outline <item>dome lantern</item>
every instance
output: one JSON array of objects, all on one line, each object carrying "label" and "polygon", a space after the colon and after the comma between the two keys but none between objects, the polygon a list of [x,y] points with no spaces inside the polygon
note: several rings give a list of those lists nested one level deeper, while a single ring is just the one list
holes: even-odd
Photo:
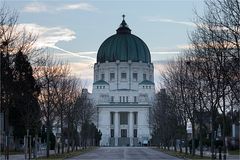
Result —
[{"label": "dome lantern", "polygon": [[124,14],[122,15],[123,19],[122,22],[117,30],[117,34],[127,34],[125,33],[130,34],[131,34],[131,29],[128,27],[127,22],[126,24],[124,17],[125,19],[125,15]]}]

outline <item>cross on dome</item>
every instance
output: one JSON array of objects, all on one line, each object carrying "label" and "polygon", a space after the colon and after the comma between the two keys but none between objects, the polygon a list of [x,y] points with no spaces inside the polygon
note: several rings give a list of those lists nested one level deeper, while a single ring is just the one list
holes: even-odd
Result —
[{"label": "cross on dome", "polygon": [[125,15],[124,13],[122,16],[124,21]]}]

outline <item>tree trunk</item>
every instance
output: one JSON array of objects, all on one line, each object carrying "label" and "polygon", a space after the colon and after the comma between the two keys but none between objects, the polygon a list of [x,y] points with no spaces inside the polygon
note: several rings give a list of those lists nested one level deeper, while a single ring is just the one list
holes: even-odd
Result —
[{"label": "tree trunk", "polygon": [[75,141],[72,139],[71,143],[72,141],[72,146],[71,144],[72,147],[71,148],[73,153],[75,146]]},{"label": "tree trunk", "polygon": [[[202,140],[203,142],[202,133],[202,120],[200,120],[200,135],[199,139],[200,153],[200,157],[203,157],[203,145]],[[201,114],[201,113],[200,112],[200,114]]]},{"label": "tree trunk", "polygon": [[214,153],[214,146],[215,148],[214,143],[214,116],[213,112],[214,112],[212,108],[211,113],[212,111],[211,115],[212,113],[211,118],[211,122],[212,120],[211,125],[211,157],[213,160],[215,156]]},{"label": "tree trunk", "polygon": [[74,150],[75,143],[74,138],[74,133],[73,128],[72,126],[72,130],[71,141],[71,145],[72,153]]},{"label": "tree trunk", "polygon": [[[202,107],[201,98],[199,94],[199,101],[200,105],[199,103],[200,107],[200,125],[199,123],[200,127],[200,130],[199,137],[200,135],[199,140],[200,153],[200,157],[203,157],[203,145],[202,140],[203,142],[202,134],[203,130],[202,132],[202,124],[203,126],[202,122],[203,118],[202,120],[203,116],[202,118],[203,114],[202,116],[203,111]],[[200,91],[199,89],[199,93],[200,95]]]},{"label": "tree trunk", "polygon": [[226,128],[226,118],[224,113],[223,118],[223,137],[222,135],[223,139],[222,138],[223,142],[223,159],[226,160],[226,153],[227,149],[225,141],[225,138],[226,134],[225,136]]},{"label": "tree trunk", "polygon": [[50,125],[49,118],[47,118],[47,153],[46,151],[47,155],[45,156],[49,157],[50,143]]},{"label": "tree trunk", "polygon": [[68,141],[67,146],[67,153],[69,153],[70,149],[70,128],[69,124],[70,125],[68,121],[68,126],[67,137],[68,140],[67,143]]},{"label": "tree trunk", "polygon": [[180,149],[180,153],[182,153],[182,138],[180,138],[180,142],[179,145]]},{"label": "tree trunk", "polygon": [[188,140],[187,135],[188,137],[186,129],[187,125],[187,121],[185,119],[185,154],[188,154]]},{"label": "tree trunk", "polygon": [[194,119],[193,117],[192,126],[192,152],[191,150],[193,157],[195,154],[195,124]]},{"label": "tree trunk", "polygon": [[[195,156],[195,117],[196,103],[196,97],[195,96],[196,92],[194,89],[194,92],[193,103],[194,101],[193,106],[193,111],[192,115],[193,113],[192,118],[192,155]],[[194,78],[194,73],[192,74],[193,76]]]},{"label": "tree trunk", "polygon": [[177,140],[173,139],[174,150],[176,153],[177,150],[176,145],[176,141]]},{"label": "tree trunk", "polygon": [[9,160],[7,159],[9,159],[9,106],[6,111],[4,117],[5,115],[4,119],[5,117],[5,139],[6,137],[5,144],[5,159]]},{"label": "tree trunk", "polygon": [[38,146],[38,135],[39,134],[35,133],[35,140],[34,153],[34,158],[36,159],[37,158]]},{"label": "tree trunk", "polygon": [[214,159],[215,157],[214,152],[215,148],[214,141],[215,137],[214,134],[215,118],[215,111],[214,107],[215,109],[213,102],[214,104],[213,100],[214,102],[213,98],[214,100],[213,93],[213,88],[211,83],[210,85],[210,91],[211,107],[211,158]]},{"label": "tree trunk", "polygon": [[50,118],[49,120],[50,116],[50,98],[49,100],[50,92],[50,85],[49,87],[50,83],[48,78],[47,81],[47,90],[48,94],[47,103],[47,150],[46,155],[47,153],[47,157],[49,157],[49,153],[50,145],[49,140],[50,142]]},{"label": "tree trunk", "polygon": [[[63,112],[61,108],[60,119],[62,120],[60,121],[61,129],[61,145],[62,143],[61,150],[62,155],[64,153],[64,149],[65,145],[63,144],[65,144],[64,140],[63,129]],[[61,107],[62,107],[62,106],[61,105]]]},{"label": "tree trunk", "polygon": [[226,108],[225,103],[225,91],[223,87],[223,129],[222,133],[223,147],[223,159],[226,160],[226,147],[225,138],[226,134],[225,136],[226,130],[226,117],[225,112]]}]

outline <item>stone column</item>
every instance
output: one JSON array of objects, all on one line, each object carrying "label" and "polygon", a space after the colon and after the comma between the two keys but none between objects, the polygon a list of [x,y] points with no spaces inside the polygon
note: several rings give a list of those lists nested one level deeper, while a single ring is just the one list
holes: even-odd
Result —
[{"label": "stone column", "polygon": [[120,128],[119,123],[119,113],[117,112],[115,112],[114,121],[114,132],[115,142],[115,146],[118,146],[119,130],[119,126]]},{"label": "stone column", "polygon": [[130,116],[129,117],[129,134],[130,142],[130,146],[133,146],[133,112],[129,112]]}]

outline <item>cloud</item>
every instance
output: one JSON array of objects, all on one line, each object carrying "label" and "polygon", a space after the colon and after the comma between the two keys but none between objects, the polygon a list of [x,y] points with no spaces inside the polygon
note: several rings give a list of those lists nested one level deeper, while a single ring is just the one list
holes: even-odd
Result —
[{"label": "cloud", "polygon": [[182,45],[177,45],[177,49],[178,48],[182,50],[184,50],[189,49],[194,47],[190,44],[184,44]]},{"label": "cloud", "polygon": [[34,2],[29,4],[28,4],[23,8],[23,12],[29,12],[33,13],[44,12],[48,11],[48,7],[44,4],[42,3]]},{"label": "cloud", "polygon": [[75,33],[75,32],[67,28],[59,27],[50,27],[42,26],[37,24],[31,23],[28,23],[24,24],[20,24],[18,25],[19,29],[23,29],[23,28],[27,31],[34,34],[38,35],[38,39],[35,45],[39,48],[52,47],[54,47],[58,42],[63,41],[70,41],[76,38]]},{"label": "cloud", "polygon": [[169,54],[178,54],[181,52],[177,51],[150,51],[152,55],[153,54],[161,54],[159,55],[164,54],[162,55]]},{"label": "cloud", "polygon": [[155,65],[160,65],[158,64],[164,65],[169,63],[169,62],[174,60],[176,58],[172,58],[172,59],[165,60],[167,59],[163,60],[155,60],[151,62]]},{"label": "cloud", "polygon": [[154,51],[156,52],[151,52],[151,55],[152,63],[157,64],[162,63],[160,64],[165,64],[175,59],[181,55],[181,52],[177,51],[157,51],[159,52]]},{"label": "cloud", "polygon": [[23,12],[37,13],[42,12],[53,12],[67,10],[78,10],[90,12],[98,10],[97,9],[96,7],[88,3],[83,2],[79,3],[75,3],[58,5],[47,5],[43,3],[35,2],[31,2],[33,3],[30,3],[25,6],[24,5]]},{"label": "cloud", "polygon": [[80,77],[88,79],[92,79],[93,77],[93,67],[92,69],[91,63],[87,62],[83,62],[85,61],[81,62],[70,62],[69,64],[71,65],[71,69],[73,72],[74,73],[78,75],[80,75]]},{"label": "cloud", "polygon": [[180,24],[189,26],[194,27],[196,27],[196,24],[192,23],[194,22],[184,21],[179,21],[171,19],[167,19],[158,17],[145,17],[146,20],[150,22],[162,22],[169,23]]},{"label": "cloud", "polygon": [[38,35],[38,38],[35,44],[36,47],[39,48],[52,48],[68,54],[68,56],[70,55],[86,59],[90,61],[95,61],[95,58],[94,58],[88,55],[92,54],[97,53],[93,51],[91,52],[79,52],[77,53],[68,51],[57,46],[57,43],[61,41],[63,41],[67,42],[72,40],[76,38],[75,33],[75,32],[70,29],[62,27],[56,26],[58,27],[49,27],[43,26],[36,24],[32,23],[29,23],[25,24],[19,24],[18,27],[19,30],[25,29],[27,31],[34,34]]},{"label": "cloud", "polygon": [[93,71],[92,64],[88,62],[70,62],[69,65],[70,63],[71,70],[73,74],[81,79],[82,84],[84,88],[88,88],[88,89],[91,93],[92,89],[93,77]]},{"label": "cloud", "polygon": [[75,10],[90,11],[95,11],[97,8],[92,5],[91,4],[82,2],[83,3],[68,4],[66,4],[61,7],[57,8],[57,10]]}]

